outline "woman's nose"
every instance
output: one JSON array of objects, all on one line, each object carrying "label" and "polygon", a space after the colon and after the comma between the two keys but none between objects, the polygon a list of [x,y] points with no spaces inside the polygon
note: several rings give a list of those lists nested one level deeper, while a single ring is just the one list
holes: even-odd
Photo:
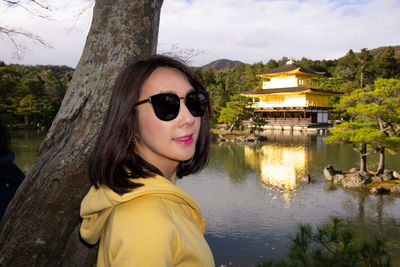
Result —
[{"label": "woman's nose", "polygon": [[185,125],[191,126],[194,122],[194,117],[189,110],[186,105],[184,100],[182,99],[180,107],[179,116],[178,114],[179,120],[180,125],[184,126]]}]

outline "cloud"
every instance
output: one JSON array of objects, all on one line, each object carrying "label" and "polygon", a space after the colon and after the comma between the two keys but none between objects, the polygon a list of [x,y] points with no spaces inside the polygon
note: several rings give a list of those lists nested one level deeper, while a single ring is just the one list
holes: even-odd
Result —
[{"label": "cloud", "polygon": [[[398,28],[400,24],[400,0],[394,0],[217,0],[166,0],[162,6],[159,37],[160,50],[166,50],[170,47],[178,46],[183,49],[195,49],[207,52],[194,58],[191,63],[198,66],[206,64],[216,59],[225,58],[251,63],[273,59],[279,59],[284,56],[297,58],[306,57],[312,59],[333,59],[344,55],[350,49],[357,51],[361,49],[400,44],[400,36]],[[19,9],[0,6],[1,17],[0,24],[5,23],[27,29],[41,36],[54,45],[54,49],[47,49],[25,40],[30,51],[20,63],[29,64],[62,64],[76,66],[83,49],[91,19],[91,12],[86,12],[75,22],[80,10],[89,2],[81,0],[62,1],[62,0],[51,1],[52,8],[51,15],[53,19],[49,21],[37,18]],[[3,37],[1,41],[0,59],[9,62],[16,62],[11,56],[11,46]]]},{"label": "cloud", "polygon": [[[25,6],[31,13],[20,7],[9,7],[0,0],[0,12],[2,15],[0,21],[0,25],[20,29],[31,32],[41,37],[53,47],[53,49],[42,46],[36,42],[22,37],[16,37],[17,42],[27,47],[25,54],[22,60],[16,59],[13,55],[14,48],[7,36],[1,35],[0,43],[2,47],[0,51],[0,60],[10,63],[31,64],[62,64],[75,67],[81,55],[86,38],[89,29],[91,17],[91,9],[85,10],[89,3],[81,0],[69,0],[68,2],[59,0],[53,0],[49,5],[49,12],[28,1]],[[47,16],[43,19],[39,16]]]},{"label": "cloud", "polygon": [[299,58],[304,57],[315,59],[324,59],[335,58],[343,55],[350,49],[359,50],[364,47],[371,48],[387,45],[396,45],[400,43],[400,37],[396,28],[400,23],[399,13],[400,9],[398,1],[383,0],[363,1],[330,1],[326,0],[284,1],[255,1],[251,0],[235,1],[223,0],[219,1],[201,0],[187,2],[183,0],[170,0],[165,2],[161,15],[160,36],[160,42],[173,43],[178,43],[182,46],[205,50],[209,53],[196,59],[200,65],[219,58],[226,58],[235,59],[250,63],[267,60],[271,58],[278,59],[284,56]]}]

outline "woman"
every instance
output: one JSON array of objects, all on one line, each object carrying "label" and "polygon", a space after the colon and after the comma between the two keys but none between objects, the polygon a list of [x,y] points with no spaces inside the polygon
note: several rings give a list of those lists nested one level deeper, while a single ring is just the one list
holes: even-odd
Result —
[{"label": "woman", "polygon": [[89,175],[92,187],[81,203],[81,216],[83,220],[80,231],[82,239],[91,244],[96,244],[100,239],[97,266],[214,266],[213,256],[204,238],[205,221],[201,218],[201,212],[195,201],[182,189],[176,186],[176,179],[196,172],[203,168],[207,161],[209,148],[209,120],[210,112],[209,99],[204,87],[191,69],[176,60],[163,56],[154,56],[130,65],[120,74],[113,89],[108,113],[95,147],[89,161]]}]

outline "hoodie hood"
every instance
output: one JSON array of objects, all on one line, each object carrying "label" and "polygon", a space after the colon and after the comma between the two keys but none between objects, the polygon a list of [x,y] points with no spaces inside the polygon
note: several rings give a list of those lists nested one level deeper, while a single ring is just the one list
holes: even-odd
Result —
[{"label": "hoodie hood", "polygon": [[100,238],[103,228],[114,208],[120,204],[124,203],[145,195],[149,195],[171,201],[188,206],[192,211],[193,217],[196,218],[195,223],[199,230],[204,233],[205,222],[202,218],[201,212],[199,207],[189,194],[181,188],[175,185],[167,179],[158,175],[150,178],[135,178],[135,182],[143,184],[143,186],[122,195],[116,193],[106,186],[100,186],[97,190],[93,185],[81,203],[80,215],[83,219],[80,231],[81,237],[87,242],[91,244],[97,243]]},{"label": "hoodie hood", "polygon": [[3,155],[0,155],[0,165],[8,165],[12,163],[13,163],[13,162],[15,158],[13,151],[9,150],[8,149],[8,153]]}]

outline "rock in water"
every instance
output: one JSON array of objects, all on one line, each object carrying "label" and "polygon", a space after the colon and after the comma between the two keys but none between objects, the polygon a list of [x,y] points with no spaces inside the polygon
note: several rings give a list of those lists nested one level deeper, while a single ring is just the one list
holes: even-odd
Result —
[{"label": "rock in water", "polygon": [[386,182],[390,180],[394,180],[393,171],[391,170],[384,170],[384,172],[382,176],[382,181],[385,182]]},{"label": "rock in water", "polygon": [[364,184],[365,179],[364,175],[363,177],[360,173],[354,173],[347,175],[347,177],[342,181],[342,185],[347,188],[354,188],[359,187],[363,184]]},{"label": "rock in water", "polygon": [[357,168],[353,168],[349,170],[349,173],[354,173],[359,171],[359,169]]},{"label": "rock in water", "polygon": [[396,194],[400,194],[400,186],[395,186],[391,188],[390,191],[391,193]]},{"label": "rock in water", "polygon": [[309,184],[311,182],[311,178],[309,174],[304,175],[301,179],[301,182],[304,183]]},{"label": "rock in water", "polygon": [[324,168],[324,173],[326,180],[333,181],[335,177],[336,174],[341,173],[341,171],[337,171],[332,167],[334,166],[329,165],[328,166]]}]

